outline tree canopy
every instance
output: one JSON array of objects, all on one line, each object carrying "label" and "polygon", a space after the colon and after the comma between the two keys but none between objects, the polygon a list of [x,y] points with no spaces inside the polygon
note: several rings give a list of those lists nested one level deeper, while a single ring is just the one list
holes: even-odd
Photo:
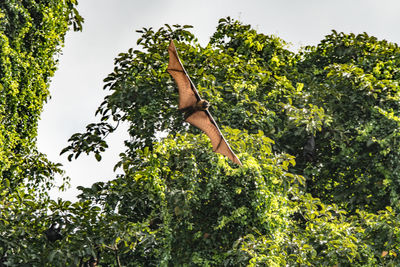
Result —
[{"label": "tree canopy", "polygon": [[[52,201],[42,207],[39,203],[25,200],[25,205],[42,214],[46,208],[51,210],[52,221],[60,225],[61,240],[46,242],[42,224],[32,220],[22,239],[37,242],[40,252],[21,244],[8,245],[18,253],[3,252],[5,264],[20,262],[39,266],[60,266],[94,264],[106,266],[395,266],[400,263],[400,226],[398,196],[399,174],[397,168],[399,149],[397,140],[399,91],[398,76],[400,54],[397,45],[363,34],[358,35],[333,32],[315,46],[305,47],[295,54],[281,38],[260,34],[251,27],[228,17],[221,19],[208,44],[203,48],[190,30],[191,26],[167,25],[157,30],[151,28],[139,30],[138,50],[130,49],[116,57],[114,72],[104,79],[104,89],[111,91],[96,112],[101,121],[88,125],[85,132],[73,134],[69,146],[63,150],[71,161],[82,153],[92,153],[101,161],[101,153],[107,149],[106,136],[114,131],[121,122],[128,123],[130,137],[115,167],[124,172],[106,183],[99,182],[88,188],[82,187],[78,202]],[[185,67],[202,96],[211,103],[211,111],[244,166],[239,168],[223,156],[213,153],[208,138],[198,130],[186,124],[177,108],[177,92],[174,82],[166,71],[168,60],[167,46],[173,38]],[[9,231],[10,238],[17,236]]]},{"label": "tree canopy", "polygon": [[[201,47],[188,26],[166,25],[158,30],[142,28],[138,43],[142,48],[122,53],[115,59],[115,70],[104,80],[106,89],[111,92],[97,111],[102,122],[88,125],[86,132],[73,135],[68,146],[63,152],[76,157],[83,152],[94,153],[99,160],[107,146],[104,137],[115,130],[115,125],[122,121],[129,122],[130,140],[126,141],[126,149],[116,167],[124,169],[124,174],[106,184],[99,183],[82,191],[81,199],[89,200],[122,216],[130,222],[145,228],[132,241],[134,245],[126,255],[138,265],[150,262],[155,265],[185,264],[212,265],[322,265],[331,266],[341,264],[356,266],[395,264],[398,260],[398,158],[399,154],[397,136],[399,87],[398,83],[399,51],[397,45],[363,34],[356,35],[333,32],[314,47],[305,47],[297,53],[291,52],[285,42],[277,37],[258,33],[250,26],[224,17],[206,47]],[[211,102],[211,110],[244,164],[243,168],[236,169],[222,157],[211,154],[209,145],[196,139],[200,132],[186,125],[177,109],[177,90],[166,70],[168,60],[167,47],[169,39],[176,39],[181,59],[202,96]],[[306,155],[304,146],[310,139],[315,144]],[[168,138],[158,138],[160,133],[168,133]]]}]

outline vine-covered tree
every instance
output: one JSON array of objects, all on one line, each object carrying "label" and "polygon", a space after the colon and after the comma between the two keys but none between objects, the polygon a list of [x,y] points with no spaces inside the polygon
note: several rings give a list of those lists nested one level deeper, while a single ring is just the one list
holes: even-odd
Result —
[{"label": "vine-covered tree", "polygon": [[39,260],[42,251],[46,243],[42,236],[42,232],[50,225],[51,216],[47,215],[48,201],[47,190],[53,187],[54,174],[62,173],[59,165],[48,161],[45,155],[39,152],[36,147],[37,126],[39,117],[44,103],[48,96],[48,87],[57,65],[56,57],[59,53],[64,41],[64,36],[70,24],[78,31],[83,21],[75,8],[77,4],[75,0],[25,0],[21,1],[13,0],[0,1],[0,266],[40,266],[43,260]]},{"label": "vine-covered tree", "polygon": [[32,0],[22,1],[9,1],[0,2],[0,52],[1,56],[0,81],[0,109],[1,128],[0,133],[0,176],[3,182],[7,181],[13,186],[26,181],[33,183],[46,182],[52,172],[57,170],[56,166],[49,163],[41,153],[35,149],[35,140],[37,133],[37,123],[44,103],[48,96],[48,86],[56,68],[57,60],[53,57],[59,52],[64,40],[64,36],[69,24],[73,24],[75,28],[79,29],[82,20],[74,7],[76,1],[36,1]]}]

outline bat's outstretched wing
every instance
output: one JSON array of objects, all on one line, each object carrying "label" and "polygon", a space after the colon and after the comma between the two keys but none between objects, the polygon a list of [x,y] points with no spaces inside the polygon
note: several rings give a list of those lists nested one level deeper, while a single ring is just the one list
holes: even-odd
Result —
[{"label": "bat's outstretched wing", "polygon": [[228,143],[225,139],[215,121],[208,110],[204,111],[197,111],[187,118],[186,121],[203,131],[210,139],[214,152],[227,156],[230,160],[239,165],[242,165],[240,161],[230,147]]},{"label": "bat's outstretched wing", "polygon": [[168,50],[169,54],[169,64],[167,70],[171,75],[174,79],[178,87],[179,93],[179,103],[178,108],[183,109],[194,105],[197,101],[201,100],[197,90],[191,80],[184,68],[180,60],[175,46],[173,40],[171,40]]},{"label": "bat's outstretched wing", "polygon": [[[201,98],[196,88],[184,68],[180,60],[175,46],[173,40],[171,40],[168,50],[169,54],[169,64],[167,70],[174,79],[178,87],[179,93],[179,103],[178,108],[182,110],[189,107],[193,107]],[[219,153],[226,156],[236,164],[242,165],[240,161],[230,147],[226,141],[215,121],[208,110],[202,110],[200,111],[196,111],[186,118],[186,121],[203,131],[210,139],[214,152]]]}]

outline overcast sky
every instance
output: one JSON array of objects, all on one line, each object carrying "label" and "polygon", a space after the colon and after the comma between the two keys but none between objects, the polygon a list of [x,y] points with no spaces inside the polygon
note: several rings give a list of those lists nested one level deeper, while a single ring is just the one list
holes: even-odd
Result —
[{"label": "overcast sky", "polygon": [[59,66],[50,85],[51,98],[45,106],[39,124],[38,149],[49,156],[50,161],[63,163],[67,175],[71,178],[71,189],[62,193],[52,191],[51,196],[74,200],[78,193],[77,186],[91,186],[94,182],[111,180],[115,175],[112,170],[119,158],[118,154],[124,150],[123,140],[127,138],[126,126],[120,127],[120,131],[106,138],[111,148],[103,156],[103,160],[98,162],[91,156],[82,155],[76,160],[68,162],[65,155],[59,156],[60,151],[68,144],[67,140],[74,133],[84,131],[87,124],[98,121],[93,115],[107,93],[102,90],[103,84],[102,80],[113,70],[113,60],[119,53],[127,51],[131,47],[136,48],[136,41],[140,35],[134,31],[144,27],[158,28],[165,24],[194,25],[193,31],[202,45],[206,44],[213,33],[220,18],[230,16],[252,26],[260,32],[268,35],[274,34],[292,44],[294,50],[301,46],[316,44],[333,29],[347,33],[365,33],[400,44],[400,1],[396,0],[233,0],[168,0],[149,0],[145,1],[125,0],[79,0],[78,10],[85,20],[82,32],[67,32],[65,46],[59,60]]}]

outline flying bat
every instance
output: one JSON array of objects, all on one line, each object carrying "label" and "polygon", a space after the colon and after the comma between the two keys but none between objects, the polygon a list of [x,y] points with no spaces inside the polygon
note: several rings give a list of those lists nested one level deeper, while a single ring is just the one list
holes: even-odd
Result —
[{"label": "flying bat", "polygon": [[208,110],[209,104],[207,101],[201,98],[195,86],[183,66],[180,60],[175,46],[173,40],[171,40],[168,50],[169,54],[169,64],[167,70],[174,79],[177,85],[179,93],[179,102],[178,107],[180,112],[184,113],[184,117],[185,121],[198,128],[208,136],[211,142],[214,152],[227,156],[230,160],[239,165],[243,165],[230,147],[227,141],[226,141],[217,124]]}]

